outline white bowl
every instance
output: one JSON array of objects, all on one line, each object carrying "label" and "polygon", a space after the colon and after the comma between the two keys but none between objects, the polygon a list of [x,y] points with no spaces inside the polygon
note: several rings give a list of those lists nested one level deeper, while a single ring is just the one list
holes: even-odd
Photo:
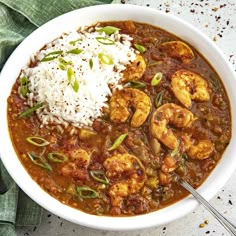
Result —
[{"label": "white bowl", "polygon": [[148,23],[164,29],[178,36],[189,43],[201,53],[211,64],[222,79],[228,94],[231,103],[232,121],[232,139],[223,156],[220,162],[204,183],[198,190],[207,200],[213,197],[223,186],[236,168],[235,154],[236,152],[236,139],[234,130],[236,126],[236,106],[232,106],[236,101],[235,85],[236,77],[227,60],[222,53],[211,40],[198,30],[189,24],[178,18],[153,9],[132,5],[103,5],[79,9],[63,15],[47,23],[35,31],[20,44],[10,57],[3,68],[0,79],[0,107],[1,111],[0,116],[0,147],[1,157],[4,164],[10,174],[16,182],[32,199],[43,207],[55,214],[72,222],[89,227],[110,230],[128,230],[145,228],[165,224],[184,216],[194,210],[198,205],[197,201],[190,196],[168,207],[152,213],[130,217],[114,217],[98,216],[87,214],[63,204],[53,198],[43,190],[34,182],[24,168],[16,155],[9,136],[7,121],[7,97],[9,96],[12,86],[19,74],[22,67],[28,63],[30,59],[30,55],[37,51],[46,43],[54,39],[59,36],[64,32],[83,25],[90,25],[99,21],[111,21],[130,20]]}]

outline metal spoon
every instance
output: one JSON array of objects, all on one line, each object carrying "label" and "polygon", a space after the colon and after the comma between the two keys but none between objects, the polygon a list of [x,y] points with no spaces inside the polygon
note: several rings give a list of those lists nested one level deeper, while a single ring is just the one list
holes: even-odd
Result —
[{"label": "metal spoon", "polygon": [[178,177],[178,183],[192,194],[207,210],[220,222],[231,235],[236,236],[236,227],[220,213],[207,201],[188,183],[183,179],[176,174]]}]

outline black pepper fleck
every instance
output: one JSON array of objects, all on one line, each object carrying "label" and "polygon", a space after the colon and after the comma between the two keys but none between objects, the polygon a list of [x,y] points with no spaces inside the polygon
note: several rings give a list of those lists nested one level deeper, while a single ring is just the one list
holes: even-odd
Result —
[{"label": "black pepper fleck", "polygon": [[209,234],[210,232],[211,231],[206,231],[205,234]]},{"label": "black pepper fleck", "polygon": [[36,231],[37,228],[36,225],[33,229],[33,231]]},{"label": "black pepper fleck", "polygon": [[231,205],[233,205],[232,201],[230,200],[227,202]]},{"label": "black pepper fleck", "polygon": [[51,217],[51,214],[48,214],[47,218],[48,216],[48,218]]}]

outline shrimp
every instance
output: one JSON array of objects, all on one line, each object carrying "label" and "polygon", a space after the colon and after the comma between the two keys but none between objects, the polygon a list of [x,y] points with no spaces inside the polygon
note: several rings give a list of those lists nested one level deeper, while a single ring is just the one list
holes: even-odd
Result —
[{"label": "shrimp", "polygon": [[195,140],[195,142],[187,135],[183,135],[181,139],[185,150],[189,158],[198,160],[202,160],[206,159],[210,157],[214,150],[214,146],[212,142],[211,141],[207,139],[203,139],[196,142]]},{"label": "shrimp", "polygon": [[171,80],[171,88],[177,98],[186,108],[190,108],[191,106],[192,100],[201,101],[209,101],[210,97],[208,90],[208,85],[205,79],[200,76],[200,75],[190,71],[186,70],[179,70],[172,75]]},{"label": "shrimp", "polygon": [[90,156],[87,151],[84,151],[86,150],[79,148],[75,148],[77,149],[72,149],[69,153],[69,155],[72,161],[76,161],[77,165],[79,165],[79,166],[87,168],[90,162]]},{"label": "shrimp", "polygon": [[126,89],[116,91],[113,95],[110,100],[110,120],[116,123],[122,123],[126,122],[130,115],[129,109],[127,108],[131,107],[135,109],[135,111],[131,120],[131,127],[139,127],[144,123],[148,116],[151,108],[151,101],[148,95],[141,91],[137,89],[130,88],[126,88]]},{"label": "shrimp", "polygon": [[62,167],[61,172],[63,176],[67,176],[71,177],[76,180],[81,179],[79,180],[84,180],[88,179],[88,170],[87,170],[90,163],[90,156],[86,150],[80,148],[76,148],[71,150],[70,150],[68,154],[69,158],[68,163]]},{"label": "shrimp", "polygon": [[136,58],[131,64],[130,63],[127,67],[123,72],[123,80],[124,82],[138,80],[142,77],[146,69],[146,63],[143,57],[139,54],[138,55],[137,53]]},{"label": "shrimp", "polygon": [[131,194],[138,192],[143,186],[146,178],[145,169],[140,160],[135,156],[127,153],[125,154],[118,154],[108,158],[105,160],[104,165],[106,172],[107,177],[112,179],[113,185],[112,183],[109,189],[109,193],[111,200],[112,205],[119,207],[122,202],[123,198]]},{"label": "shrimp", "polygon": [[161,44],[160,46],[160,50],[165,52],[169,56],[180,60],[184,63],[188,63],[194,58],[194,54],[192,50],[188,45],[183,42],[179,41],[169,41],[171,42],[166,42]]},{"label": "shrimp", "polygon": [[156,138],[168,147],[168,148],[173,149],[178,148],[176,147],[180,144],[179,143],[176,137],[171,129],[166,126],[169,124],[171,124],[179,128],[182,128],[187,127],[196,119],[192,112],[173,103],[167,103],[158,108],[154,113],[151,119],[150,127],[150,131],[153,137]]}]

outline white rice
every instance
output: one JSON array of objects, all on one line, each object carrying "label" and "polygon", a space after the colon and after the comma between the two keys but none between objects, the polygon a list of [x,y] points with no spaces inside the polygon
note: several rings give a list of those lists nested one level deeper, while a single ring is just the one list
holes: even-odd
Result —
[{"label": "white rice", "polygon": [[[103,32],[101,33],[96,31],[91,32],[85,31],[75,31],[63,34],[61,37],[49,43],[40,51],[34,56],[33,61],[38,61],[37,65],[31,68],[27,67],[23,69],[20,77],[25,76],[28,78],[29,82],[28,86],[29,90],[27,101],[30,106],[43,102],[45,105],[36,112],[43,125],[52,124],[50,123],[68,125],[69,122],[76,127],[91,126],[94,120],[102,115],[102,108],[108,106],[107,101],[109,96],[111,96],[113,88],[121,88],[120,83],[123,75],[122,72],[128,64],[135,60],[136,54],[135,50],[131,46],[131,37],[117,32],[109,36]],[[66,62],[71,61],[72,63],[66,66],[72,68],[79,83],[79,91],[75,92],[68,80],[67,73],[67,69],[63,70],[59,68],[59,57],[62,57]],[[44,62],[39,62],[48,54],[62,49],[62,55],[50,61]],[[110,57],[114,62],[110,65],[102,63],[98,56],[99,52]],[[97,41],[95,37],[103,37],[111,39],[115,42],[113,45],[105,45]],[[83,49],[82,53],[78,54],[66,53],[74,48]],[[93,62],[92,70],[89,64],[91,58]],[[73,46],[70,42],[79,39]]]}]

